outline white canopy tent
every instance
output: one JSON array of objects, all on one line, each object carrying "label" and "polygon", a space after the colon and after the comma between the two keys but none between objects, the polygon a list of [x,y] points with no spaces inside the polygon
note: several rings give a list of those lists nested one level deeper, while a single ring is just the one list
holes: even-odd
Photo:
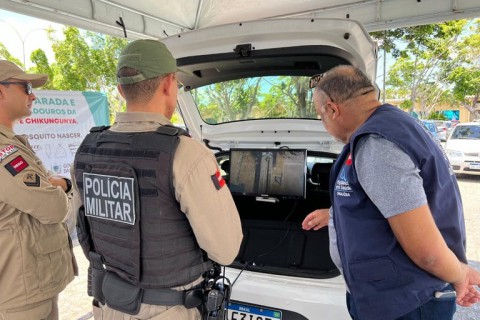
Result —
[{"label": "white canopy tent", "polygon": [[[360,21],[369,32],[407,26],[418,25],[480,16],[480,0],[311,0],[0,0],[0,8],[30,16],[106,34],[122,37],[126,34],[129,39],[144,38],[161,38],[191,30],[229,23],[263,19],[276,19],[296,17],[321,18],[348,18]],[[125,25],[125,32],[121,25]]]}]

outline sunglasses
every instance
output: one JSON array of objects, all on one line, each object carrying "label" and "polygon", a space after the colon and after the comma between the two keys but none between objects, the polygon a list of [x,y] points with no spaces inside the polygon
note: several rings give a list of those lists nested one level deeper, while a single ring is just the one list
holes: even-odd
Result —
[{"label": "sunglasses", "polygon": [[16,82],[2,81],[4,82],[0,82],[0,84],[10,84],[19,85],[23,86],[27,95],[31,95],[33,93],[32,89],[33,91],[32,83],[28,82]]},{"label": "sunglasses", "polygon": [[317,74],[311,77],[309,83],[309,88],[311,89],[316,88],[319,81],[323,78],[324,74],[324,73],[320,74]]}]

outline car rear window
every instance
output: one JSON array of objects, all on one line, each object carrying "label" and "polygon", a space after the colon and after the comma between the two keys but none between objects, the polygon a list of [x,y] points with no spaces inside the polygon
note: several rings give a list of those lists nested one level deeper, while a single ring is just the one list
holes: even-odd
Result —
[{"label": "car rear window", "polygon": [[466,125],[462,126],[456,126],[453,133],[452,134],[451,138],[454,139],[480,139],[480,125]]},{"label": "car rear window", "polygon": [[236,121],[259,119],[296,118],[318,119],[312,100],[313,90],[309,89],[309,77],[301,76],[266,76],[260,77],[239,79],[212,84],[191,90],[192,95],[203,121],[209,124],[217,124]]},{"label": "car rear window", "polygon": [[436,133],[437,131],[435,124],[431,122],[423,122],[423,123],[428,130],[432,132]]}]

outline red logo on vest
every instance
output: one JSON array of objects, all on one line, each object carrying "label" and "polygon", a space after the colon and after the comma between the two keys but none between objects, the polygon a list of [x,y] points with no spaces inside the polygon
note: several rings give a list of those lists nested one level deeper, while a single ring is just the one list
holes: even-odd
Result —
[{"label": "red logo on vest", "polygon": [[347,159],[345,163],[346,166],[351,166],[352,164],[352,159],[351,154],[349,154]]}]

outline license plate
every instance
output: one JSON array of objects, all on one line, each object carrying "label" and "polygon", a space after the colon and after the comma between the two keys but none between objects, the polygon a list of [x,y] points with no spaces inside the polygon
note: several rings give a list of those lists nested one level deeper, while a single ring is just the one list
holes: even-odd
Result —
[{"label": "license plate", "polygon": [[228,320],[282,320],[282,315],[281,311],[274,310],[246,305],[233,303],[229,303],[228,308]]},{"label": "license plate", "polygon": [[480,163],[470,163],[469,168],[472,169],[480,169]]}]

